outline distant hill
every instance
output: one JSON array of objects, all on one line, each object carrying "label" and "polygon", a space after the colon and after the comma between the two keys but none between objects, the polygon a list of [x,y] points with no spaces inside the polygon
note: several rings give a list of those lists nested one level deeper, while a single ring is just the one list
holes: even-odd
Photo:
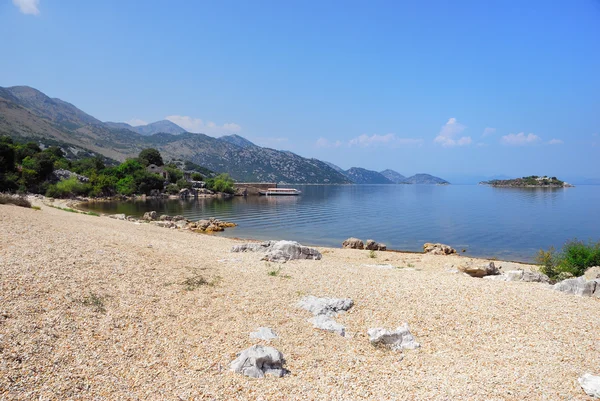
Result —
[{"label": "distant hill", "polygon": [[433,176],[429,174],[424,174],[416,174],[410,177],[406,178],[405,182],[412,184],[450,184],[449,182],[441,178]]},{"label": "distant hill", "polygon": [[156,122],[145,125],[139,126],[131,126],[130,124],[119,122],[105,122],[105,124],[112,128],[125,129],[135,132],[141,135],[153,135],[159,133],[165,133],[177,135],[186,132],[186,130],[172,122],[168,120],[161,120]]},{"label": "distant hill", "polygon": [[368,170],[363,168],[353,167],[345,171],[345,175],[353,182],[356,184],[392,184],[393,182],[381,174],[375,171]]},{"label": "distant hill", "polygon": [[546,187],[555,188],[570,187],[573,186],[555,177],[541,176],[528,176],[520,178],[505,180],[495,180],[480,182],[480,185],[488,185],[494,187]]},{"label": "distant hill", "polygon": [[395,171],[390,169],[387,169],[379,173],[394,183],[398,184],[402,183],[406,183],[406,177],[403,175]]},{"label": "distant hill", "polygon": [[335,170],[336,171],[340,173],[345,175],[346,172],[340,167],[332,163],[325,161],[322,162],[324,163]]},{"label": "distant hill", "polygon": [[[249,147],[250,142],[239,136],[223,140],[201,134],[181,133],[183,129],[170,122],[160,122],[146,126],[143,136],[134,130],[141,127],[128,127],[120,123],[106,124],[78,109],[71,104],[58,99],[54,99],[33,88],[23,86],[19,87],[0,88],[0,135],[7,135],[19,139],[32,139],[39,142],[53,141],[75,149],[85,149],[115,160],[122,161],[129,157],[136,157],[143,148],[156,147],[166,160],[173,159],[187,160],[216,172],[228,173],[237,181],[272,182],[289,183],[342,184],[351,183],[349,179],[319,160],[305,158],[291,152],[274,150],[253,145]],[[153,130],[161,131],[176,126],[177,134],[161,133],[147,134]],[[243,145],[231,143],[231,139]]]},{"label": "distant hill", "polygon": [[253,146],[257,146],[255,144],[248,140],[238,135],[234,134],[231,135],[223,136],[219,138],[218,139],[238,146],[244,148]]}]

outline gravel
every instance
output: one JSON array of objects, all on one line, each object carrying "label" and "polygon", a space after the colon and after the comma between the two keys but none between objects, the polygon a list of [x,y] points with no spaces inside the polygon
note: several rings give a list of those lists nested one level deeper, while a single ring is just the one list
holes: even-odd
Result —
[{"label": "gravel", "polygon": [[[61,400],[65,399],[106,400],[233,400],[237,399],[292,400],[372,400],[395,399],[426,400],[589,400],[577,381],[585,372],[598,372],[600,331],[599,299],[575,297],[547,289],[543,284],[480,280],[447,272],[447,264],[459,265],[466,257],[379,252],[376,263],[413,267],[417,270],[364,268],[364,263],[373,263],[367,251],[318,248],[324,259],[289,261],[279,276],[268,276],[269,267],[252,253],[238,253],[233,260],[228,252],[237,240],[68,212],[43,206],[41,211],[0,204],[0,400]],[[237,353],[256,344],[247,333],[265,325],[278,333],[277,348],[285,357],[289,375],[254,380],[228,370]],[[296,304],[307,295],[326,297],[333,295],[351,298],[355,306],[334,318],[346,327],[346,339],[313,328]],[[372,347],[366,333],[370,327],[394,327],[400,322],[410,322],[411,331],[423,348],[406,354],[401,361],[396,353]]]}]

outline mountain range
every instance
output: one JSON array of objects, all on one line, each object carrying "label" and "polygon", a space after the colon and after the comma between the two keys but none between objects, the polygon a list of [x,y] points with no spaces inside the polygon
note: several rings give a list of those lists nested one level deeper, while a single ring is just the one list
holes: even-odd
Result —
[{"label": "mountain range", "polygon": [[[380,173],[356,167],[345,171],[335,165],[315,159],[302,157],[292,152],[260,147],[238,135],[230,135],[216,138],[201,134],[190,133],[167,119],[142,126],[132,126],[126,123],[103,122],[91,116],[69,103],[57,98],[51,98],[36,89],[25,86],[0,87],[0,135],[7,135],[24,140],[34,140],[42,144],[58,145],[71,154],[96,154],[119,161],[137,156],[142,149],[152,147],[158,149],[165,159],[187,160],[214,171],[229,173],[236,181],[253,182],[340,184],[395,183],[403,176],[390,170]],[[417,175],[406,179],[406,183],[437,183],[438,178],[421,177]]]}]

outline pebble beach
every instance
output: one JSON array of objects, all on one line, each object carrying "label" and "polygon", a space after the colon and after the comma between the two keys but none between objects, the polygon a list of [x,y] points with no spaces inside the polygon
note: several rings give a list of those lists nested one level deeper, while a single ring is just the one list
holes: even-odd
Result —
[{"label": "pebble beach", "polygon": [[[542,283],[506,282],[474,278],[455,271],[455,267],[465,262],[486,263],[490,261],[457,255],[446,256],[383,251],[319,248],[322,260],[296,260],[281,264],[262,261],[257,253],[230,253],[231,247],[245,241],[70,212],[50,207],[38,201],[39,210],[0,204],[0,400],[589,400],[577,381],[584,373],[600,374],[600,330],[599,299],[578,297],[554,291]],[[257,344],[273,346],[283,354],[288,375],[253,379],[230,371],[229,365],[242,350]],[[309,313],[297,306],[300,299],[308,296],[352,298],[354,307],[335,317],[346,329],[346,337],[313,328]],[[371,345],[366,331],[377,326],[393,329],[407,323],[421,348],[399,352]],[[279,337],[270,341],[249,338],[260,327],[270,327]],[[536,267],[494,260],[504,270]]]}]

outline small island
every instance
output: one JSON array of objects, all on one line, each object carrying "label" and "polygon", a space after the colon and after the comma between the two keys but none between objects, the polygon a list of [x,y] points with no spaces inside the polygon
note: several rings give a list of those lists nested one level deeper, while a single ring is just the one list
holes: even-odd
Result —
[{"label": "small island", "polygon": [[483,181],[478,184],[483,185],[488,185],[494,187],[507,187],[530,188],[557,188],[574,187],[572,185],[560,180],[556,177],[540,176],[531,175],[533,176],[529,176],[520,178],[504,180],[497,180]]}]

